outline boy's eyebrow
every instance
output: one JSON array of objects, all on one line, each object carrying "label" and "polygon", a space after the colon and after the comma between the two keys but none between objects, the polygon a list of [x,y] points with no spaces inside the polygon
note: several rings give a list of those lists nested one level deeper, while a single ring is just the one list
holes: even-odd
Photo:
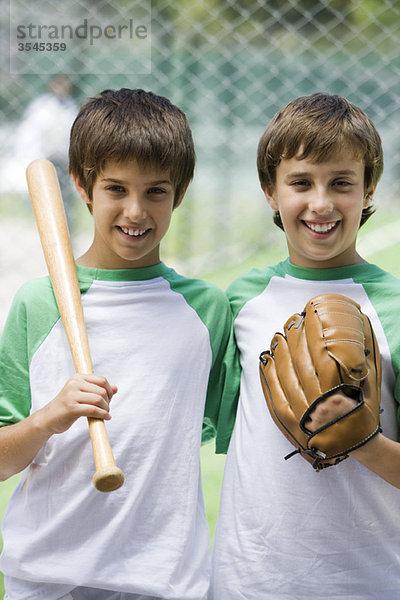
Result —
[{"label": "boy's eyebrow", "polygon": [[[101,178],[101,182],[102,181],[106,183],[113,183],[124,184],[128,183],[126,181],[122,179],[112,178]],[[154,186],[163,184],[167,184],[171,185],[171,181],[167,179],[163,180],[157,180],[145,182],[146,185],[152,185]]]},{"label": "boy's eyebrow", "polygon": [[[342,170],[332,171],[328,174],[331,175],[337,176],[340,175],[356,175],[355,171],[351,169],[344,169]],[[291,172],[287,173],[287,177],[300,177],[313,176],[313,173],[307,171],[304,171],[300,172]]]},{"label": "boy's eyebrow", "polygon": [[148,182],[148,185],[156,185],[167,184],[171,185],[171,181],[167,179],[163,180],[152,181]]}]

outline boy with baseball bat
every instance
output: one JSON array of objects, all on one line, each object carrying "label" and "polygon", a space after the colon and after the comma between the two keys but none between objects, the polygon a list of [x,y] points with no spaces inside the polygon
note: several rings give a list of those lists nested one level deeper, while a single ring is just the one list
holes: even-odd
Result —
[{"label": "boy with baseball bat", "polygon": [[[373,212],[372,199],[383,169],[383,155],[380,137],[366,113],[341,96],[319,93],[295,99],[277,113],[263,134],[258,147],[258,170],[262,188],[274,214],[274,221],[285,233],[290,258],[274,266],[251,271],[232,284],[228,291],[234,317],[234,327],[242,368],[241,390],[236,421],[226,461],[220,509],[214,545],[212,582],[208,600],[306,600],[313,599],[392,600],[400,597],[400,488],[399,404],[400,400],[400,329],[397,324],[400,302],[400,280],[363,259],[356,250],[357,231]],[[322,451],[316,440],[326,437],[333,446],[344,432],[348,421],[347,438],[352,441],[344,454],[331,460],[329,450]],[[321,393],[319,386],[329,374],[330,360],[339,357],[332,374],[338,385]],[[314,318],[321,328],[318,336],[301,337]],[[364,438],[357,436],[357,430],[367,411],[369,425]],[[309,409],[297,413],[293,408],[302,398]],[[315,390],[308,399],[304,391],[311,380]],[[348,355],[357,362],[346,373]],[[281,379],[274,377],[273,363]],[[347,384],[346,379],[362,384]]]},{"label": "boy with baseball bat", "polygon": [[[3,524],[4,545],[0,567],[5,574],[6,600],[38,599],[109,600],[201,600],[207,591],[209,576],[209,538],[202,495],[199,455],[203,427],[208,439],[218,427],[217,449],[225,451],[233,424],[237,383],[229,304],[221,290],[202,281],[182,277],[160,260],[160,243],[168,229],[172,214],[182,201],[193,175],[195,156],[192,135],[184,113],[165,98],[140,90],[104,91],[83,105],[72,127],[70,142],[70,170],[78,192],[94,217],[93,243],[76,262],[94,375],[75,372],[49,278],[28,282],[16,295],[2,338],[0,352],[0,479],[22,471],[21,480],[9,504]],[[81,417],[105,419],[113,453],[126,478],[123,486],[109,494],[100,493],[92,485],[93,459],[86,420]]]}]

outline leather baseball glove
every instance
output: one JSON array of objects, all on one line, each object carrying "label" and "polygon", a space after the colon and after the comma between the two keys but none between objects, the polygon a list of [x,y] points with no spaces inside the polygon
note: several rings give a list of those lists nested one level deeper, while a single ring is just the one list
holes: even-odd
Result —
[{"label": "leather baseball glove", "polygon": [[[277,426],[297,449],[284,459],[299,453],[310,462],[316,470],[336,464],[348,457],[350,452],[364,445],[380,431],[380,403],[381,369],[380,354],[372,326],[367,316],[362,313],[358,304],[349,298],[336,294],[323,294],[315,297],[308,302],[303,311],[290,317],[284,326],[284,334],[276,332],[271,343],[271,350],[263,352],[260,357],[260,375],[262,387],[270,413]],[[310,428],[310,418],[316,406],[339,392],[351,399],[351,408],[313,431]]]}]

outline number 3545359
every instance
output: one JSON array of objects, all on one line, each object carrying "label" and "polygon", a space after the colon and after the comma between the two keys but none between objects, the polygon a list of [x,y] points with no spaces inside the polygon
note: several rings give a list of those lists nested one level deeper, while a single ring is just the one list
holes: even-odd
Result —
[{"label": "number 3545359", "polygon": [[18,43],[18,51],[27,51],[25,52],[33,51],[40,52],[61,51],[65,51],[67,47],[66,43],[62,42],[53,42],[55,43],[47,42],[34,42],[36,43],[28,42]]}]

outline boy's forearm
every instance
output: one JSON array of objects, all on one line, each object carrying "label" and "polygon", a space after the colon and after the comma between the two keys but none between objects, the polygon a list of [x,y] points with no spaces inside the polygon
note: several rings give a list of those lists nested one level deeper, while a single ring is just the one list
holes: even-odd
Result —
[{"label": "boy's forearm", "polygon": [[400,443],[394,441],[381,434],[379,434],[363,446],[350,454],[352,457],[395,487],[400,488]]},{"label": "boy's forearm", "polygon": [[45,427],[39,411],[20,422],[9,426],[4,426],[0,428],[0,481],[4,481],[13,475],[20,472],[28,466],[41,448],[51,436],[52,432]]}]

